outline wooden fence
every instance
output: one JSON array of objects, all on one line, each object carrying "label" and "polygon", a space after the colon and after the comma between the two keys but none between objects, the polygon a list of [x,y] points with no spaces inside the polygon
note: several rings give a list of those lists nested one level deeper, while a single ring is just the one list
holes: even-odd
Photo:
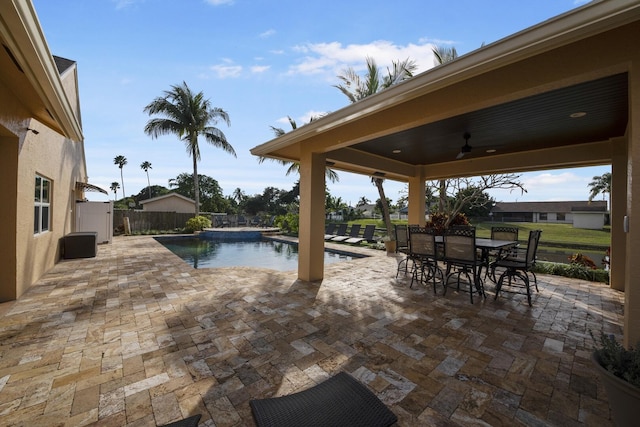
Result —
[{"label": "wooden fence", "polygon": [[166,231],[168,230],[183,229],[188,219],[192,218],[195,214],[189,213],[163,212],[137,211],[127,210],[114,210],[113,219],[114,234],[121,234],[124,229],[124,216],[129,218],[130,229],[132,233],[154,230]]}]

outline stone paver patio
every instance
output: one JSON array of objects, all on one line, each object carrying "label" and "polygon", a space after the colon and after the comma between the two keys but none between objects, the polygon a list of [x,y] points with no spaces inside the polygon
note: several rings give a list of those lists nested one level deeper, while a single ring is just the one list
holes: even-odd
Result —
[{"label": "stone paver patio", "polygon": [[590,364],[591,339],[588,331],[621,334],[624,295],[601,284],[544,275],[538,276],[540,291],[529,308],[524,295],[504,294],[494,302],[492,285],[487,286],[489,299],[471,305],[467,294],[448,291],[446,296],[419,285],[409,289],[409,278],[395,279],[396,257],[361,248],[375,256],[326,266],[323,283],[296,282],[296,273],[244,268],[194,270],[150,237],[117,237],[111,245],[100,245],[97,258],[62,261],[17,301],[0,304],[0,426],[152,426],[165,424],[198,413],[203,415],[199,426],[253,426],[250,399],[284,395],[304,389],[344,370],[366,384],[399,418],[398,426],[601,426],[612,425],[605,393]]}]

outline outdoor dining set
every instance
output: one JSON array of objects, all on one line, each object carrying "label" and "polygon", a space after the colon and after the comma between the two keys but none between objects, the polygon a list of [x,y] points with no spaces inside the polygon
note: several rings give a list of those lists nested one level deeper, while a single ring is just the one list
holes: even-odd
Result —
[{"label": "outdoor dining set", "polygon": [[536,253],[542,230],[531,230],[525,247],[520,246],[517,227],[497,226],[491,228],[491,238],[477,238],[475,226],[452,226],[439,233],[435,229],[412,225],[395,225],[397,251],[406,255],[399,263],[396,278],[402,273],[411,275],[411,288],[416,281],[426,285],[431,283],[436,293],[439,283],[445,295],[449,287],[461,292],[461,281],[467,281],[471,304],[475,294],[486,299],[484,282],[489,280],[495,284],[495,300],[502,290],[515,291],[520,287],[525,290],[529,306],[532,305],[531,284],[538,292],[537,279],[533,270],[536,259]]}]

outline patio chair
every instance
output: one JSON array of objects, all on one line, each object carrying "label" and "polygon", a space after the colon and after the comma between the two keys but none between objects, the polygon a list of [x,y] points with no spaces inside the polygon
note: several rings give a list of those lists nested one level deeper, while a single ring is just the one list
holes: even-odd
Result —
[{"label": "patio chair", "polygon": [[445,284],[444,279],[444,275],[438,265],[438,256],[435,232],[433,229],[417,226],[408,226],[409,248],[408,257],[413,264],[411,286],[417,280],[425,284],[432,280],[434,293],[436,293],[437,278],[440,277],[441,283]]},{"label": "patio chair", "polygon": [[345,223],[342,223],[337,225],[333,234],[327,233],[324,235],[325,240],[332,240],[334,237],[339,236],[344,236],[346,233],[347,225],[349,224]]},{"label": "patio chair", "polygon": [[[532,306],[529,273],[534,275],[534,283],[537,293],[538,291],[536,275],[531,270],[535,263],[537,249],[542,230],[531,230],[529,236],[526,251],[519,250],[517,256],[506,257],[495,262],[495,267],[500,267],[505,269],[500,276],[497,282],[495,297],[496,300],[503,287],[505,279],[507,279],[507,286],[512,287],[520,286],[525,288],[529,306]],[[520,282],[513,279],[520,279]]]},{"label": "patio chair", "polygon": [[359,236],[361,225],[359,224],[352,224],[348,235],[336,236],[329,240],[335,242],[343,242],[350,238],[355,238]]},{"label": "patio chair", "polygon": [[[518,234],[519,230],[518,227],[502,226],[493,226],[491,229],[491,240],[505,240],[517,242],[518,240]],[[511,255],[515,255],[517,251],[517,244],[506,249],[500,249],[489,254],[495,261]],[[496,283],[495,268],[492,263],[489,269],[486,270],[485,277],[490,271],[491,275],[491,279]]]},{"label": "patio chair", "polygon": [[257,227],[259,226],[261,222],[260,217],[256,215],[257,216],[252,217],[252,218],[250,221],[250,225],[253,227]]},{"label": "patio chair", "polygon": [[358,244],[364,241],[370,242],[374,241],[375,228],[375,224],[366,225],[362,235],[362,237],[353,237],[349,238],[344,241],[345,243],[354,244]]},{"label": "patio chair", "polygon": [[240,215],[237,218],[237,226],[246,226],[247,224],[246,218],[244,216]]},{"label": "patio chair", "polygon": [[403,224],[395,224],[395,229],[396,251],[405,255],[405,256],[398,264],[396,278],[399,276],[400,271],[404,270],[405,277],[408,272],[409,272],[408,265],[410,261],[412,261],[409,255],[410,251],[410,243],[408,226]]},{"label": "patio chair", "polygon": [[482,260],[477,256],[475,237],[476,232],[474,227],[457,227],[445,230],[444,237],[444,261],[446,264],[445,295],[451,276],[457,276],[457,284],[456,289],[460,291],[460,278],[464,273],[469,283],[470,302],[473,303],[473,295],[476,291],[481,297],[486,297],[483,284],[480,275]]}]

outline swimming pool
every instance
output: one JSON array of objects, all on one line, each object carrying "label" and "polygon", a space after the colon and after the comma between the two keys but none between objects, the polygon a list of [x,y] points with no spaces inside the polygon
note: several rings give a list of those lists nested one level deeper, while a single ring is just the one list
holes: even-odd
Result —
[{"label": "swimming pool", "polygon": [[[197,269],[227,267],[253,267],[268,268],[281,271],[295,270],[298,266],[298,244],[268,239],[235,240],[231,241],[204,239],[198,237],[184,236],[177,237],[172,236],[154,238],[160,243],[190,265]],[[325,251],[325,264],[351,260],[363,256],[355,254],[340,253]]]}]

